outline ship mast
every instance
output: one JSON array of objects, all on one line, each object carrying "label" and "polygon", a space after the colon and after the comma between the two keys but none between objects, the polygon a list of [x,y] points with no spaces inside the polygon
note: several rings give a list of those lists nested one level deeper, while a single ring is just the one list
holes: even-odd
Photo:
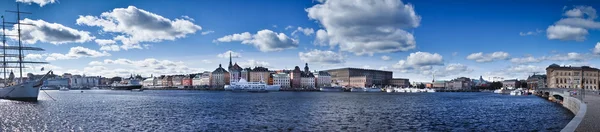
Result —
[{"label": "ship mast", "polygon": [[[7,74],[6,69],[7,64],[6,61],[6,49],[3,49],[3,76],[4,74],[3,82],[4,80],[3,84],[6,85],[7,81],[6,72]],[[5,22],[4,16],[2,16],[2,37],[3,47],[6,47],[6,39],[5,26],[4,22]]]},{"label": "ship mast", "polygon": [[[13,11],[7,10],[5,12],[13,13],[17,14],[17,22],[4,22],[4,17],[3,20],[3,33],[4,31],[4,24],[15,24],[17,27],[17,35],[15,35],[18,39],[18,46],[7,46],[5,40],[3,40],[4,44],[2,47],[3,51],[4,49],[3,60],[3,68],[5,72],[7,67],[8,68],[19,68],[19,81],[23,83],[23,63],[45,64],[48,62],[23,61],[24,54],[23,56],[23,50],[42,51],[44,51],[44,49],[36,47],[27,47],[22,45],[21,38],[21,25],[27,25],[36,26],[32,24],[22,23],[20,22],[21,18],[20,15],[23,14],[33,14],[29,12],[21,12],[20,9],[19,4],[17,4],[17,11]],[[6,51],[7,50],[18,50],[18,54],[16,55],[9,55],[7,56]],[[15,57],[15,56],[19,59],[16,61],[6,61],[6,57],[11,57]],[[18,67],[10,67],[6,64],[9,63],[18,63]],[[3,35],[4,38],[7,35]]]}]

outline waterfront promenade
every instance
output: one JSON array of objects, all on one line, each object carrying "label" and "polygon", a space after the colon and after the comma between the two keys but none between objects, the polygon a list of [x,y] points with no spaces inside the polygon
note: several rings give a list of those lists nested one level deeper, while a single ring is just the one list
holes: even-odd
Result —
[{"label": "waterfront promenade", "polygon": [[575,131],[580,132],[586,132],[599,131],[600,129],[600,95],[598,95],[598,91],[586,91],[586,92],[583,98],[583,102],[586,103],[587,107],[587,112],[586,112],[584,117],[579,125]]},{"label": "waterfront promenade", "polygon": [[574,108],[579,110],[572,111],[576,116],[572,120],[562,131],[565,132],[575,131],[578,132],[587,132],[596,131],[600,130],[600,125],[598,125],[600,122],[600,106],[600,98],[599,91],[595,91],[589,90],[583,91],[580,89],[553,88],[544,88],[539,90],[546,92],[565,93],[562,95],[569,94],[565,96],[573,97],[570,99],[577,99],[584,102],[581,102],[585,104],[583,106],[571,104],[575,102],[579,103],[579,101],[570,101],[564,100],[563,103],[565,107],[572,107],[566,109],[572,109]]}]

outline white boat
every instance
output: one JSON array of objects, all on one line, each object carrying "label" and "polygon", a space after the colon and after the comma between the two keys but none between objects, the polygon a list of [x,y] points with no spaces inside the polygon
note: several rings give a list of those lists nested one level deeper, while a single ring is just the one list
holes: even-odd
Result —
[{"label": "white boat", "polygon": [[417,88],[409,88],[409,89],[411,93],[416,93],[421,91]]},{"label": "white boat", "polygon": [[242,78],[237,82],[233,83],[227,87],[232,91],[236,91],[255,92],[262,92],[275,91],[279,91],[281,86],[279,85],[268,85],[261,81],[262,82],[248,82],[244,79]]},{"label": "white boat", "polygon": [[367,88],[362,89],[366,92],[382,92],[382,89],[375,86],[375,85],[371,86],[373,87]]},{"label": "white boat", "polygon": [[430,93],[437,92],[433,89],[428,89],[430,88],[426,89],[426,92]]},{"label": "white boat", "polygon": [[523,88],[519,88],[510,92],[510,95],[522,95],[526,92],[521,89]]},{"label": "white boat", "polygon": [[[44,49],[37,47],[33,47],[25,46],[21,44],[21,39],[19,39],[17,44],[8,44],[4,40],[2,44],[2,49],[5,51],[1,53],[2,58],[1,63],[3,64],[2,68],[2,72],[4,76],[4,81],[3,82],[4,86],[0,87],[0,99],[4,99],[26,101],[37,101],[40,88],[52,72],[50,69],[45,75],[40,78],[36,78],[32,73],[27,74],[27,78],[24,78],[22,72],[24,68],[28,68],[23,64],[47,64],[47,62],[39,62],[28,60],[23,60],[25,55],[23,54],[25,50],[30,51],[44,51]],[[19,69],[19,78],[15,78],[15,74],[11,71],[9,77],[6,76],[7,68],[12,68]],[[18,17],[22,13],[17,4],[17,11],[9,11],[17,14]],[[6,34],[4,26],[2,28],[2,39],[6,40]],[[17,30],[17,37],[21,38],[21,30]],[[15,26],[20,26],[21,23],[17,22]],[[6,54],[9,49],[11,54]],[[42,66],[41,71],[45,70]],[[18,55],[13,53],[18,52]]]},{"label": "white boat", "polygon": [[39,92],[44,80],[47,79],[48,75],[53,72],[51,71],[50,71],[41,78],[36,80],[23,80],[23,83],[19,83],[14,85],[8,85],[7,87],[1,88],[0,89],[0,99],[18,100],[21,101],[37,101],[38,96]]},{"label": "white boat", "polygon": [[224,88],[224,90],[229,91],[233,90],[232,89],[231,85],[225,85]]},{"label": "white boat", "polygon": [[511,92],[513,90],[510,90],[507,88],[502,87],[502,88],[495,90],[494,89],[494,93],[501,94],[507,94]]},{"label": "white boat", "polygon": [[70,90],[66,87],[60,87],[59,91],[68,91]]},{"label": "white boat", "polygon": [[398,93],[404,93],[408,91],[404,88],[394,88],[394,91]]},{"label": "white boat", "polygon": [[394,89],[392,88],[386,88],[386,92],[389,93],[393,93],[394,91]]}]

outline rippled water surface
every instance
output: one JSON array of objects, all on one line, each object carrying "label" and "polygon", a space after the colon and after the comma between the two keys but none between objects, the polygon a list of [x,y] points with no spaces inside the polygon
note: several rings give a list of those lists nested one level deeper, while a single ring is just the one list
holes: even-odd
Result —
[{"label": "rippled water surface", "polygon": [[0,131],[63,131],[67,130],[82,131],[209,131],[213,130],[230,131],[560,131],[574,115],[559,105],[551,103],[535,96],[512,96],[489,93],[399,93],[395,94],[381,93],[347,93],[299,92],[241,93],[198,91],[150,91],[138,92],[100,90],[81,93],[77,91],[47,91],[56,101],[40,92],[40,102],[34,103],[0,100]]}]

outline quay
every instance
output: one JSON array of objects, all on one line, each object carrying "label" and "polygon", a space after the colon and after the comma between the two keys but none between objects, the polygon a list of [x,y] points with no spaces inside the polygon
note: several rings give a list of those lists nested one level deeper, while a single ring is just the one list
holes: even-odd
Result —
[{"label": "quay", "polygon": [[[587,132],[596,131],[600,130],[600,125],[597,123],[600,122],[600,96],[599,91],[588,90],[578,89],[556,88],[542,88],[536,90],[535,94],[542,97],[547,98],[557,98],[557,102],[561,103],[564,107],[570,110],[575,116],[560,132]],[[562,100],[559,99],[562,98]]]}]

